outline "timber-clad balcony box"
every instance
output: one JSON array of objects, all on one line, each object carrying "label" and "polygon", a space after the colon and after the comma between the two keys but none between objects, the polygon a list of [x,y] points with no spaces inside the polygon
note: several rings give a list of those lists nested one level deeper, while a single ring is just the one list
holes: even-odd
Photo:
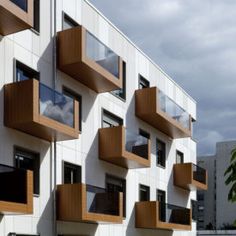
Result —
[{"label": "timber-clad balcony box", "polygon": [[0,0],[0,34],[2,35],[6,35],[29,29],[33,27],[33,4],[34,6],[33,0]]},{"label": "timber-clad balcony box", "polygon": [[7,127],[15,129],[48,141],[61,141],[74,139],[78,139],[78,102],[48,87],[34,79],[27,80],[4,85],[4,122]]},{"label": "timber-clad balcony box", "polygon": [[82,222],[93,223],[114,223],[121,224],[123,219],[123,194],[119,192],[108,192],[105,189],[93,186],[80,183],[75,184],[65,184],[57,186],[57,220],[62,221]]},{"label": "timber-clad balcony box", "polygon": [[186,208],[177,206],[156,201],[144,201],[142,202],[136,202],[135,207],[135,222],[136,228],[156,229],[169,230],[182,230],[191,231],[191,209]]},{"label": "timber-clad balcony box", "polygon": [[122,88],[122,59],[114,52],[89,32],[82,26],[78,26],[73,28],[62,31],[58,33],[58,65],[59,69],[70,76],[98,93],[107,92],[115,90]]},{"label": "timber-clad balcony box", "polygon": [[32,171],[16,168],[11,167],[4,165],[0,165],[0,213],[3,214],[33,214],[33,175]]},{"label": "timber-clad balcony box", "polygon": [[136,90],[135,95],[135,110],[136,116],[172,138],[180,138],[191,137],[191,116],[182,108],[160,90],[156,87],[150,87],[152,88],[147,88]]},{"label": "timber-clad balcony box", "polygon": [[150,140],[140,135],[132,133],[123,126],[118,126],[116,127],[111,127],[103,128],[99,129],[99,157],[100,159],[108,162],[128,169],[139,168],[146,168],[150,167],[150,163],[151,147]]},{"label": "timber-clad balcony box", "polygon": [[205,169],[198,166],[192,163],[182,163],[180,164],[175,164],[173,168],[174,168],[174,176],[173,174],[174,181],[174,185],[181,188],[188,190],[207,190],[208,186],[208,182],[207,184],[208,178],[207,172]]}]

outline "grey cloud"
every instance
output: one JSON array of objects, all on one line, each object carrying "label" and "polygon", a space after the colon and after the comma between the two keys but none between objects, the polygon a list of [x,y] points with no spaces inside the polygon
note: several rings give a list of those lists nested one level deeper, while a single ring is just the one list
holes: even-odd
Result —
[{"label": "grey cloud", "polygon": [[190,94],[198,101],[198,118],[197,122],[194,126],[194,136],[198,141],[198,153],[202,155],[214,153],[215,142],[230,139],[236,139],[236,92],[236,22],[235,18],[236,12],[236,0],[190,0],[186,1],[180,0],[122,0],[118,1],[102,0],[92,0],[91,2],[96,6],[119,28],[159,65]]}]

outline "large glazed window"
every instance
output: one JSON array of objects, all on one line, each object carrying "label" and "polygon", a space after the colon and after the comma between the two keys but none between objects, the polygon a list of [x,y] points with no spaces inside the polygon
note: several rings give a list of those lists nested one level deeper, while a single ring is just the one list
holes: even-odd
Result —
[{"label": "large glazed window", "polygon": [[119,58],[111,49],[106,46],[90,33],[88,32],[86,32],[86,55],[88,58],[93,60],[98,64],[108,71],[118,79],[119,77]]},{"label": "large glazed window", "polygon": [[54,120],[71,127],[74,127],[74,100],[71,98],[65,95],[61,94],[42,84],[40,84],[39,92],[40,96],[40,114]]},{"label": "large glazed window", "polygon": [[27,7],[28,0],[11,0],[11,2],[12,2],[22,9],[23,10],[27,12],[28,5]]},{"label": "large glazed window", "polygon": [[159,95],[158,99],[161,110],[167,114],[169,116],[183,125],[185,128],[190,129],[190,118],[188,113],[182,108],[178,105],[171,99],[161,91],[159,91]]}]

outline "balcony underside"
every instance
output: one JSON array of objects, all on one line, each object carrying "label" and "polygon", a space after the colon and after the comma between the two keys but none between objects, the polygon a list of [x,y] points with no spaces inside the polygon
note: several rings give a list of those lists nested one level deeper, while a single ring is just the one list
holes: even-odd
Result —
[{"label": "balcony underside", "polygon": [[98,93],[108,92],[122,88],[122,61],[119,57],[119,78],[117,78],[112,74],[97,63],[91,59],[86,56],[86,32],[85,28],[79,26],[72,29],[65,30],[58,33],[58,65],[59,69],[81,83]]},{"label": "balcony underside", "polygon": [[82,184],[66,184],[62,185],[57,185],[57,219],[60,221],[82,222],[87,223],[114,223],[121,224],[123,219],[123,199],[121,194],[119,194],[119,215],[113,215],[103,214],[88,212],[87,208],[86,185]]},{"label": "balcony underside", "polygon": [[207,190],[208,187],[207,182],[207,175],[206,171],[204,176],[205,182],[201,182],[194,179],[193,174],[194,176],[193,164],[191,163],[184,163],[182,164],[175,164],[173,168],[174,168],[174,176],[173,174],[174,181],[174,185],[183,189],[192,191],[199,190]]},{"label": "balcony underside", "polygon": [[78,127],[78,105],[76,102],[74,106],[75,112],[75,123],[76,123],[74,128],[66,125],[42,115],[39,114],[39,82],[33,79],[20,82],[4,85],[4,123],[7,127],[15,129],[48,141],[61,141],[73,139],[78,139],[78,129],[75,127]]},{"label": "balcony underside", "polygon": [[7,35],[21,31],[32,28],[33,26],[33,0],[28,0],[28,12],[29,13],[25,12],[16,5],[10,1],[8,0],[0,0],[0,34],[3,35]]},{"label": "balcony underside", "polygon": [[107,128],[103,128],[99,130],[99,159],[121,167],[129,169],[142,168],[146,168],[150,167],[150,141],[148,141],[148,157],[147,159],[125,150],[125,129],[122,125],[117,127]]},{"label": "balcony underside", "polygon": [[175,212],[174,217],[177,219],[186,218],[186,216],[189,223],[190,224],[183,224],[169,223],[160,221],[159,216],[159,202],[155,201],[149,201],[147,202],[136,202],[135,207],[135,224],[136,228],[155,229],[165,230],[169,230],[173,231],[174,230],[191,231],[191,221],[190,216],[191,214],[186,215],[181,212]]}]

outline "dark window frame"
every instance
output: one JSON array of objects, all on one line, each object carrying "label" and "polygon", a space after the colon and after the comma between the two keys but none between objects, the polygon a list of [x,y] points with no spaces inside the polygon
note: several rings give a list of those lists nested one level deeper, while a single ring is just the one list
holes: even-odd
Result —
[{"label": "dark window frame", "polygon": [[[123,84],[122,89],[118,89],[118,90],[111,91],[111,94],[118,98],[124,102],[126,101],[126,87],[127,73],[127,69],[126,62],[124,61],[122,61],[122,80]],[[123,95],[116,94],[119,92],[123,93],[121,94]]]},{"label": "dark window frame", "polygon": [[[40,12],[41,14],[40,7],[40,0],[33,0],[34,2],[34,7],[33,11],[34,15],[33,24],[32,31],[39,35],[40,33]],[[36,7],[37,5],[37,9]],[[37,25],[36,23],[37,21]]]},{"label": "dark window frame", "polygon": [[74,100],[78,101],[79,105],[79,132],[82,133],[82,116],[83,112],[82,107],[83,105],[82,104],[83,100],[81,95],[75,92],[69,88],[64,86],[63,85],[62,92],[63,94],[74,99]]},{"label": "dark window frame", "polygon": [[142,201],[144,200],[141,200],[141,194],[142,188],[146,190],[147,196],[147,200],[144,201],[149,201],[150,201],[150,186],[145,185],[143,184],[139,184],[139,201]]},{"label": "dark window frame", "polygon": [[[156,141],[156,164],[157,166],[162,168],[166,168],[166,143],[161,140],[157,138]],[[161,157],[158,156],[159,151],[158,148],[158,143],[159,143],[164,146],[164,154],[161,155]],[[159,158],[162,158],[160,160],[159,162]]]},{"label": "dark window frame", "polygon": [[72,27],[70,28],[73,28],[79,26],[79,23],[70,16],[65,12],[63,10],[62,15],[62,30],[66,30],[64,27],[64,23],[66,19],[67,23],[68,21],[69,23]]},{"label": "dark window frame", "polygon": [[126,218],[126,200],[127,190],[126,185],[127,187],[126,183],[126,179],[118,177],[114,175],[106,173],[105,178],[105,182],[106,188],[107,190],[107,186],[108,182],[107,184],[108,180],[107,182],[108,178],[109,178],[122,182],[123,187],[124,185],[123,200],[123,218]]},{"label": "dark window frame", "polygon": [[18,152],[19,154],[17,155],[21,155],[24,156],[29,159],[33,159],[35,163],[33,164],[38,167],[37,168],[35,172],[35,170],[31,170],[33,171],[33,192],[34,196],[39,196],[40,194],[40,161],[41,163],[40,157],[40,153],[27,149],[26,148],[14,145],[13,148],[14,148],[13,150],[14,166],[19,168],[19,164],[17,159],[16,156]]},{"label": "dark window frame", "polygon": [[139,129],[139,135],[140,135],[150,140],[151,138],[150,133],[142,129]]},{"label": "dark window frame", "polygon": [[30,79],[35,79],[39,81],[40,81],[40,72],[36,70],[33,69],[27,65],[16,59],[14,59],[13,67],[14,75],[13,81],[15,82],[19,82],[17,78],[17,68],[21,69],[21,70],[26,72],[27,73],[34,75],[28,78]]},{"label": "dark window frame", "polygon": [[101,123],[101,127],[104,128],[105,128],[103,125],[104,118],[103,120],[103,118],[105,114],[106,114],[112,118],[110,119],[114,119],[112,120],[117,121],[118,124],[119,122],[119,126],[122,126],[123,124],[123,120],[122,118],[118,116],[103,108],[102,107],[102,112]]},{"label": "dark window frame", "polygon": [[[179,164],[183,164],[184,162],[184,153],[178,150],[176,150],[176,163]],[[177,162],[177,156],[180,155],[181,157],[181,162]]]},{"label": "dark window frame", "polygon": [[[150,81],[145,78],[145,77],[140,74],[139,73],[139,78],[138,83],[139,81],[138,85],[138,89],[149,88],[150,86]],[[139,86],[142,84],[144,84],[144,86]]]},{"label": "dark window frame", "polygon": [[80,180],[77,182],[78,181],[72,183],[80,183],[82,182],[82,169],[81,165],[76,165],[78,164],[73,163],[63,160],[62,163],[63,168],[62,169],[62,180],[63,184],[67,184],[65,182],[65,166],[69,167],[67,168],[71,168],[75,167],[74,169],[78,170],[79,168]]}]

